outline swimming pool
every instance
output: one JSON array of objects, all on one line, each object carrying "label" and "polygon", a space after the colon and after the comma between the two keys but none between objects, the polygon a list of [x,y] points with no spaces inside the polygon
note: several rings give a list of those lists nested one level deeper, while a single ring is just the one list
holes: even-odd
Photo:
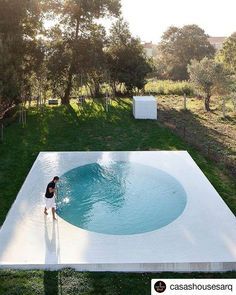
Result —
[{"label": "swimming pool", "polygon": [[72,224],[81,228],[99,233],[122,235],[138,234],[155,230],[167,225],[180,216],[186,206],[187,198],[185,191],[181,184],[171,175],[159,169],[153,167],[132,162],[112,161],[103,163],[94,163],[78,167],[67,172],[61,176],[60,183],[58,189],[57,208],[57,214],[62,218]]},{"label": "swimming pool", "polygon": [[[59,270],[68,267],[81,271],[139,271],[143,272],[178,271],[182,272],[205,271],[227,271],[236,270],[236,218],[187,152],[183,151],[139,151],[137,152],[43,152],[39,154],[15,200],[0,231],[0,268]],[[43,212],[45,188],[54,175],[62,176],[59,191],[57,222],[52,220],[51,209],[46,217]],[[77,219],[67,212],[80,210],[81,218]],[[122,213],[123,219],[119,218]]]}]

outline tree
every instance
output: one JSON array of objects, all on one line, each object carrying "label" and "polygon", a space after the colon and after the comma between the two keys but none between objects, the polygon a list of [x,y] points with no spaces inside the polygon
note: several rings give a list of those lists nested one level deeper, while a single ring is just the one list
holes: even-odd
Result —
[{"label": "tree", "polygon": [[226,71],[222,63],[218,63],[211,59],[204,57],[200,62],[196,60],[192,60],[190,65],[188,66],[188,70],[190,77],[190,81],[194,84],[196,92],[204,96],[205,100],[205,110],[210,112],[210,99],[213,94],[224,94],[228,91],[230,84],[230,80]]},{"label": "tree", "polygon": [[68,104],[70,95],[72,90],[73,83],[73,79],[76,74],[79,65],[78,60],[79,60],[81,39],[88,39],[88,36],[93,29],[96,21],[100,18],[107,16],[118,16],[120,12],[120,0],[99,0],[101,1],[93,0],[88,1],[86,0],[68,0],[64,1],[52,0],[48,2],[48,7],[50,7],[59,20],[59,25],[62,32],[63,38],[67,40],[66,44],[67,48],[67,58],[69,58],[69,65],[66,69],[66,75],[64,95],[62,99],[62,104]]},{"label": "tree", "polygon": [[200,60],[205,57],[213,57],[215,50],[213,46],[208,42],[208,37],[202,29],[196,25],[188,25],[181,28],[179,28],[172,26],[163,34],[162,39],[158,48],[158,54],[156,58],[157,67],[159,71],[159,76],[166,79],[179,80],[184,80],[188,79],[187,65],[189,64],[192,59]]},{"label": "tree", "polygon": [[107,72],[106,55],[104,49],[107,41],[106,30],[101,26],[95,25],[91,31],[85,45],[85,51],[84,58],[81,64],[83,64],[82,69],[83,77],[86,76],[87,85],[90,89],[91,94],[94,98],[98,98],[101,96],[100,89],[100,85],[105,82],[107,82]]},{"label": "tree", "polygon": [[91,91],[92,97],[99,97],[100,84],[104,79],[104,74],[106,71],[106,62],[104,50],[103,51],[106,34],[104,28],[96,24],[90,26],[89,32],[80,37],[74,46],[73,51],[71,49],[71,40],[64,36],[59,27],[54,27],[51,33],[51,37],[52,41],[48,43],[48,77],[52,84],[54,94],[64,99],[65,91],[68,81],[68,72],[71,65],[72,55],[76,53],[76,57],[74,58],[73,71],[73,76],[71,82],[71,93],[78,88],[81,84],[81,82],[88,85]]},{"label": "tree", "polygon": [[139,39],[132,37],[127,24],[121,17],[116,23],[114,23],[111,29],[109,40],[109,44],[107,50],[108,68],[110,73],[113,86],[113,90],[115,90],[117,85],[123,83],[126,87],[127,91],[130,92],[136,87],[139,89],[142,89],[146,83],[145,78],[150,71],[151,73],[151,66],[144,53],[143,48]]},{"label": "tree", "polygon": [[231,74],[236,74],[236,32],[235,32],[224,42],[223,47],[219,52],[217,56],[217,60],[223,62],[226,67],[233,73]]},{"label": "tree", "polygon": [[38,44],[37,37],[42,27],[40,1],[34,0],[0,0],[0,96],[2,100],[7,101],[7,105],[20,101],[23,94],[27,92],[30,85],[29,81],[31,73],[35,70],[42,59],[42,54],[40,45]]}]

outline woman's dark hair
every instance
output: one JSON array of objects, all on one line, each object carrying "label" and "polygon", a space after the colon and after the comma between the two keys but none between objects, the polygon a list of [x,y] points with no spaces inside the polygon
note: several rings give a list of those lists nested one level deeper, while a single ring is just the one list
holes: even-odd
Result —
[{"label": "woman's dark hair", "polygon": [[53,182],[55,180],[59,180],[59,178],[60,177],[56,176],[53,178]]}]

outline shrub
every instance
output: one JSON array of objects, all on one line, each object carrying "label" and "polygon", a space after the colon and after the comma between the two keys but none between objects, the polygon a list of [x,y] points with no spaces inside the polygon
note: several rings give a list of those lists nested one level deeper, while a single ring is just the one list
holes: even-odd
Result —
[{"label": "shrub", "polygon": [[155,95],[184,95],[184,93],[189,96],[193,96],[194,94],[194,89],[191,83],[186,81],[176,82],[168,80],[161,81],[155,80],[149,80],[149,81],[145,86],[145,93],[149,93]]}]

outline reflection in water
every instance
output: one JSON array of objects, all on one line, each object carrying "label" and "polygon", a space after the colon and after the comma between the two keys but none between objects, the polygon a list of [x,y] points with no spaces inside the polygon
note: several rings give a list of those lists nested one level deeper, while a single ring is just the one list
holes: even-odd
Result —
[{"label": "reflection in water", "polygon": [[[81,221],[85,227],[88,222],[90,222],[93,212],[100,203],[110,208],[111,211],[116,211],[123,205],[126,188],[126,179],[128,172],[128,167],[122,169],[122,167],[117,167],[116,171],[114,171],[114,167],[107,163],[102,166],[96,163],[91,166],[89,165],[84,166],[79,169],[74,169],[67,175],[62,176],[58,188],[59,193],[58,198],[59,216],[61,211],[65,209],[78,217],[81,216]],[[110,198],[110,197],[116,190],[116,198]],[[79,201],[79,206],[75,208],[75,202]]]},{"label": "reflection in water", "polygon": [[76,168],[64,174],[61,178],[59,186],[58,205],[57,213],[68,222],[85,229],[97,232],[109,234],[132,234],[145,232],[157,229],[168,224],[177,218],[183,211],[186,205],[187,196],[184,190],[180,183],[174,178],[165,172],[152,167],[129,162],[120,162],[106,161],[103,159],[98,163],[94,163]]}]

